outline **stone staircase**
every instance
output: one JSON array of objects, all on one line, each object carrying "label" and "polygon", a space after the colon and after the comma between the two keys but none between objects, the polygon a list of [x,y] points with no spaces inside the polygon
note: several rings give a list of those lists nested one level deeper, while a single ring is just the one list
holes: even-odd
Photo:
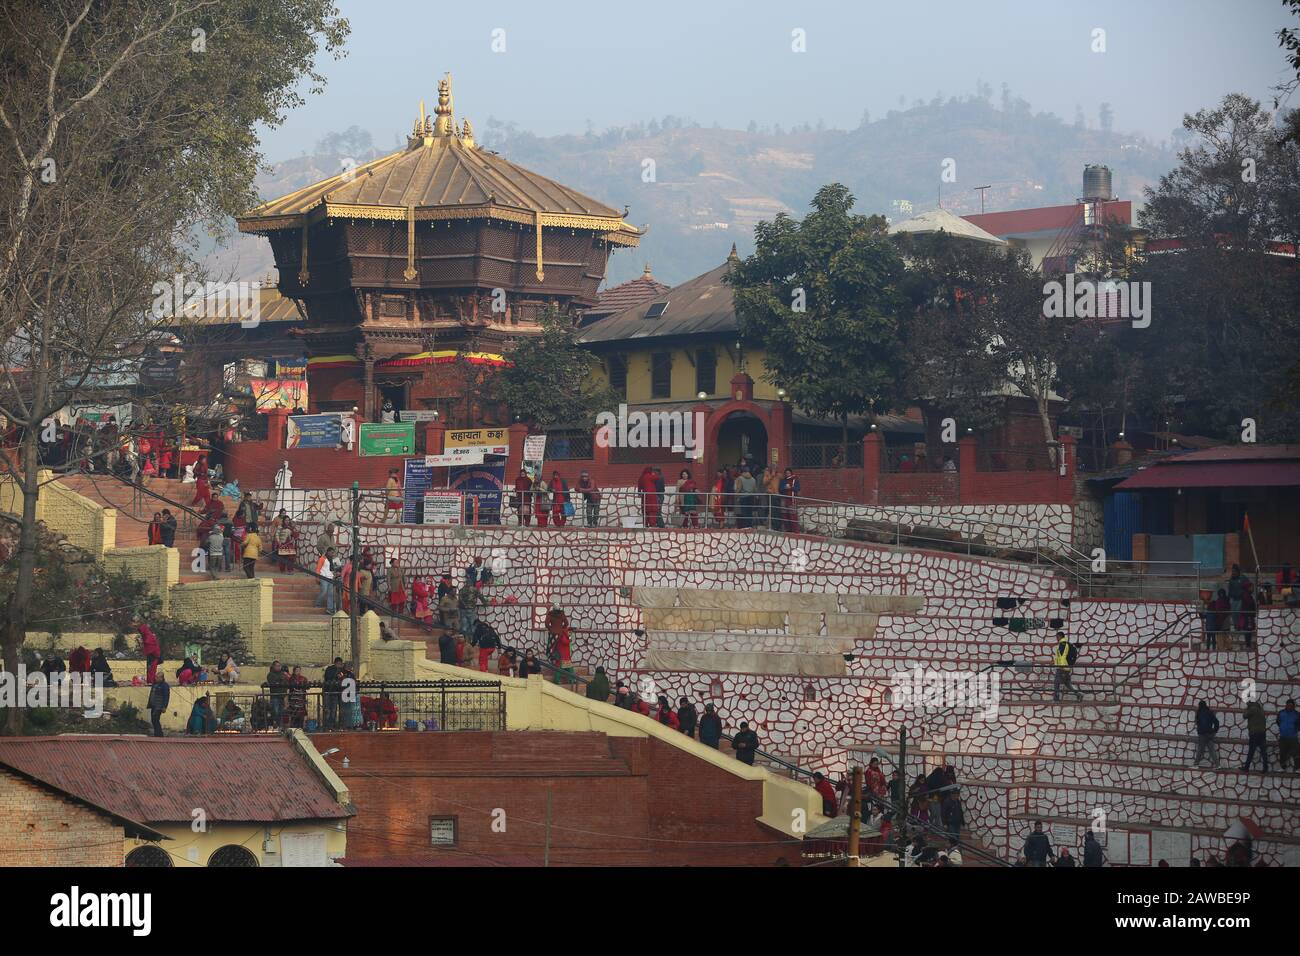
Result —
[{"label": "stone staircase", "polygon": [[[148,525],[154,513],[161,511],[167,504],[146,494],[138,496],[132,487],[113,478],[92,474],[65,474],[57,480],[65,487],[102,506],[115,509],[117,513],[115,546],[119,548],[143,547],[148,545]],[[187,503],[193,496],[194,485],[174,479],[153,478],[147,481],[146,488],[167,499]],[[183,544],[182,532],[178,530],[177,545]]]}]

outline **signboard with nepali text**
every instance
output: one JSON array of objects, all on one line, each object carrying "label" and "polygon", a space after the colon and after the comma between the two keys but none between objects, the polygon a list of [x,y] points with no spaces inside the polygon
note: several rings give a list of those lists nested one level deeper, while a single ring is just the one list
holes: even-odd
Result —
[{"label": "signboard with nepali text", "polygon": [[463,525],[463,497],[459,492],[437,491],[429,491],[424,497],[423,524]]},{"label": "signboard with nepali text", "polygon": [[358,451],[360,457],[380,456],[411,455],[415,451],[415,428],[414,423],[361,423]]},{"label": "signboard with nepali text", "polygon": [[487,428],[485,429],[467,429],[449,430],[445,433],[444,446],[448,450],[459,447],[482,447],[488,455],[508,455],[509,447],[509,434],[505,428]]}]

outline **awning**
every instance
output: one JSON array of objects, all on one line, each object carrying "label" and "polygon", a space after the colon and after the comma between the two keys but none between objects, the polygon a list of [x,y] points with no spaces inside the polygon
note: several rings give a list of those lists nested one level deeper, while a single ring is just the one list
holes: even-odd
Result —
[{"label": "awning", "polygon": [[376,364],[376,368],[383,369],[438,364],[447,364],[455,362],[458,357],[475,365],[506,366],[511,364],[503,356],[494,353],[474,352],[459,352],[455,350],[423,351],[422,352],[383,361]]},{"label": "awning", "polygon": [[1186,488],[1247,487],[1271,487],[1300,486],[1300,460],[1292,461],[1193,462],[1172,461],[1151,466],[1114,486],[1116,490],[1130,490]]},{"label": "awning", "polygon": [[343,354],[344,355],[334,355],[313,357],[308,360],[308,366],[310,370],[318,370],[335,368],[358,367],[363,364],[356,356]]}]

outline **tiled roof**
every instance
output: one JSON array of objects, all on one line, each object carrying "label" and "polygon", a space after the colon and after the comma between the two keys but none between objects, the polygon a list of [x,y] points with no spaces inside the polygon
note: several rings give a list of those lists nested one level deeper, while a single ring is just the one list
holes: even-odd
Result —
[{"label": "tiled roof", "polygon": [[0,739],[0,764],[125,818],[154,824],[192,821],[194,809],[202,808],[209,822],[277,822],[297,820],[346,818],[355,812],[337,802],[336,795],[311,768],[289,739],[277,735],[155,738],[142,736],[66,735],[57,737]]},{"label": "tiled roof", "polygon": [[596,305],[584,314],[591,317],[610,315],[660,296],[669,291],[671,287],[655,279],[647,266],[642,276],[605,290],[598,294]]},{"label": "tiled roof", "polygon": [[[583,343],[615,342],[699,334],[734,333],[738,328],[732,290],[724,281],[733,260],[729,259],[715,269],[594,323],[580,332],[579,341]],[[659,317],[647,318],[647,312],[655,302],[667,305]]]}]

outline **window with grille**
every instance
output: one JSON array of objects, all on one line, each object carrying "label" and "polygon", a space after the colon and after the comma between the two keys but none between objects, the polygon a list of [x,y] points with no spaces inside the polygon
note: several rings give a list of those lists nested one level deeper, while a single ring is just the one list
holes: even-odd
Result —
[{"label": "window with grille", "polygon": [[670,398],[671,387],[672,357],[671,353],[662,352],[653,354],[651,360],[651,398]]},{"label": "window with grille", "polygon": [[716,389],[717,353],[711,349],[698,351],[696,359],[696,393],[703,392],[707,395],[713,395]]},{"label": "window with grille", "polygon": [[610,356],[608,362],[610,387],[618,396],[625,399],[627,395],[627,359],[622,356]]}]

